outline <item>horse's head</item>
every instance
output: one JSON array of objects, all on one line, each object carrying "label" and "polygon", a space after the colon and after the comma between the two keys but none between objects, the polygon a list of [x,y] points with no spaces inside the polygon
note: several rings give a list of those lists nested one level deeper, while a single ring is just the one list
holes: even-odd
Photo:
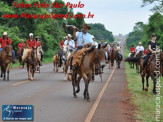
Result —
[{"label": "horse's head", "polygon": [[99,46],[98,44],[97,54],[97,58],[100,65],[100,67],[104,67],[106,64],[105,51],[106,46],[109,44],[107,42],[102,48],[99,43]]},{"label": "horse's head", "polygon": [[12,45],[7,45],[4,49],[6,53],[7,56],[12,57],[12,52],[13,48]]},{"label": "horse's head", "polygon": [[68,47],[70,46],[67,45],[63,45],[63,54],[64,54],[68,51]]}]

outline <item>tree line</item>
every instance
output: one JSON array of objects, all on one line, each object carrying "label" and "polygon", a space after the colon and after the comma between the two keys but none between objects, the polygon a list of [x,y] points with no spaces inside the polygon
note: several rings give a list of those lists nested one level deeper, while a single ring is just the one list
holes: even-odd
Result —
[{"label": "tree line", "polygon": [[160,49],[162,49],[163,51],[163,10],[162,12],[163,4],[163,0],[158,1],[156,0],[143,0],[143,5],[141,6],[145,6],[151,4],[155,2],[158,2],[157,6],[155,5],[151,10],[153,11],[153,15],[150,16],[148,20],[148,22],[149,23],[145,24],[142,22],[137,22],[134,27],[132,33],[131,31],[128,35],[127,42],[127,47],[129,48],[132,44],[137,45],[138,45],[138,42],[142,42],[145,47],[147,47],[148,44],[147,44],[151,39],[151,35],[152,33],[156,33],[157,35],[157,41],[159,45]]}]

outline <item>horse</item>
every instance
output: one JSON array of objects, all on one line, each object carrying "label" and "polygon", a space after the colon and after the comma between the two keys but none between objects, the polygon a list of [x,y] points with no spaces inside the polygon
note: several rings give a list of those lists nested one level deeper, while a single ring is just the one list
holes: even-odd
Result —
[{"label": "horse", "polygon": [[6,70],[7,72],[7,80],[9,80],[9,71],[11,63],[13,59],[12,51],[13,49],[12,45],[7,45],[2,51],[0,54],[0,58],[1,62],[0,61],[1,69],[1,79],[3,77],[4,82],[6,79]]},{"label": "horse", "polygon": [[17,58],[20,64],[19,69],[21,67],[22,57],[23,53],[25,49],[25,47],[23,47],[23,48],[17,51]]},{"label": "horse", "polygon": [[[37,53],[40,59],[41,59],[42,52],[43,54],[42,47],[40,46],[38,47],[37,48]],[[37,62],[36,65],[36,72],[40,73],[40,62]]]},{"label": "horse", "polygon": [[54,67],[53,71],[54,71],[58,72],[58,68],[59,60],[59,55],[57,54],[55,54],[53,58],[53,63]]},{"label": "horse", "polygon": [[140,65],[140,58],[144,55],[143,52],[144,51],[138,51],[140,52],[136,54],[136,58],[138,61],[136,63],[136,72],[139,73],[140,73],[140,67],[139,69]]},{"label": "horse", "polygon": [[[159,73],[159,75],[156,73],[157,71],[161,73],[160,71],[162,70],[158,71],[160,69],[157,69],[156,58],[160,58],[162,55],[163,57],[163,54],[160,54],[160,57],[159,56],[158,54],[152,54],[150,57],[150,58],[147,63],[147,65],[145,71],[146,69],[145,75],[140,76],[142,77],[142,90],[144,91],[148,91],[148,89],[149,85],[148,80],[150,76],[153,81],[153,92],[156,96],[157,92],[156,91],[156,86],[157,80],[160,75]],[[142,66],[144,61],[141,57],[140,64],[142,68],[144,66]],[[145,83],[144,77],[146,77],[146,88],[144,88],[144,81]],[[141,67],[141,73],[143,71]]]},{"label": "horse", "polygon": [[65,72],[66,66],[68,59],[68,58],[71,54],[70,50],[69,49],[69,45],[63,45],[63,55],[62,56],[63,68],[64,76],[65,74],[64,80],[66,80],[66,74],[68,73]]},{"label": "horse", "polygon": [[122,56],[118,50],[116,51],[115,52],[115,58],[118,68],[120,68],[120,64],[122,60]]},{"label": "horse", "polygon": [[113,65],[114,67],[115,54],[115,49],[113,47],[110,51],[108,58],[109,68],[110,69],[112,69]]},{"label": "horse", "polygon": [[[107,45],[107,43],[101,50],[100,45],[98,45],[98,49],[97,49],[93,46],[88,50],[86,54],[83,58],[80,66],[79,66],[74,69],[73,68],[72,79],[73,92],[74,98],[78,98],[77,97],[76,93],[79,93],[80,89],[80,82],[81,78],[83,78],[85,83],[85,87],[83,95],[84,95],[84,100],[85,100],[89,101],[90,99],[88,90],[89,84],[91,80],[93,75],[94,75],[94,66],[100,70],[101,68],[105,66],[106,61],[105,56],[105,50],[103,48],[105,48]],[[75,92],[75,86],[77,86],[77,90]],[[76,77],[78,73],[79,77],[77,79]]]},{"label": "horse", "polygon": [[28,78],[30,80],[34,80],[34,72],[35,74],[37,63],[38,65],[37,58],[37,54],[38,56],[37,51],[37,47],[33,47],[32,49],[28,49],[30,50],[28,54],[27,61],[26,60],[27,64]]},{"label": "horse", "polygon": [[[129,62],[130,66],[130,68],[133,68],[134,70],[134,66],[135,62]],[[135,52],[131,52],[131,53],[130,57],[133,58],[135,54]]]}]

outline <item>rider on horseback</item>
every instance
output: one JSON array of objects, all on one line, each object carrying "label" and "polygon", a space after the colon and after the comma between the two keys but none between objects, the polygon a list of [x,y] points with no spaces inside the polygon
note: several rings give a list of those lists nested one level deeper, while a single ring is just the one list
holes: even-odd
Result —
[{"label": "rider on horseback", "polygon": [[152,54],[154,54],[160,51],[158,48],[158,43],[156,42],[156,38],[157,38],[155,33],[153,33],[152,36],[152,40],[148,42],[148,52],[145,58],[143,65],[143,70],[141,74],[143,77],[145,74],[146,69],[146,65],[148,61],[148,60]]},{"label": "rider on horseback", "polygon": [[140,44],[136,47],[136,51],[135,58],[137,54],[141,51],[143,52],[144,51],[144,47],[143,47],[141,42],[138,43]]},{"label": "rider on horseback", "polygon": [[128,56],[129,58],[131,55],[131,54],[136,52],[136,50],[133,44],[130,49],[130,52]]},{"label": "rider on horseback", "polygon": [[69,47],[69,51],[72,52],[75,48],[75,44],[74,40],[70,39],[72,38],[71,34],[68,34],[67,38],[68,39],[64,41],[64,45],[68,45]]},{"label": "rider on horseback", "polygon": [[122,56],[120,57],[123,57],[121,51],[121,45],[120,47],[119,43],[117,43],[116,48],[117,52]]},{"label": "rider on horseback", "polygon": [[[4,48],[8,45],[11,45],[12,43],[11,39],[7,37],[9,36],[8,35],[7,32],[4,32],[2,37],[0,39],[1,46],[0,51],[1,53],[3,49]],[[16,51],[12,50],[12,54],[14,59],[13,58],[13,63],[17,62],[16,61],[16,57],[15,52]]]},{"label": "rider on horseback", "polygon": [[[82,27],[81,25],[82,31],[80,32],[76,32],[76,27],[72,27],[73,31],[73,38],[76,39],[77,39],[77,48],[75,52],[73,53],[76,54],[76,52],[84,47],[84,48],[89,47],[91,46],[93,41],[92,42],[92,37],[91,36],[88,32],[89,29],[90,31],[91,27],[87,24],[85,23]],[[72,71],[72,66],[73,58],[72,56],[70,63],[70,74]]]},{"label": "rider on horseback", "polygon": [[[33,37],[33,33],[30,33],[29,35],[29,39],[27,41],[27,45],[28,49],[25,49],[22,57],[21,68],[25,67],[24,66],[24,63],[26,60],[28,56],[28,52],[29,54],[32,50],[34,48],[37,46],[37,42],[36,41]],[[37,51],[37,55],[36,59],[37,57],[37,62],[40,62],[40,58],[38,53]]]},{"label": "rider on horseback", "polygon": [[66,39],[67,41],[67,36],[65,37],[64,38],[60,43],[59,46],[60,44],[60,50],[58,51],[59,59],[59,66],[60,68],[62,64],[62,60],[63,50],[63,46]]},{"label": "rider on horseback", "polygon": [[21,41],[18,45],[19,51],[24,47],[25,49],[26,45],[27,44],[25,44],[23,39],[21,39]]},{"label": "rider on horseback", "polygon": [[98,44],[95,40],[95,38],[92,34],[91,37],[92,35],[92,41],[93,39],[92,45],[93,45],[97,48],[98,48]]},{"label": "rider on horseback", "polygon": [[44,53],[42,49],[42,44],[38,35],[37,37],[36,35],[35,39],[37,43],[36,44],[36,45],[39,49],[39,53],[41,54],[40,57],[41,55],[41,60],[39,65],[42,66],[41,61],[43,61],[43,55]]}]

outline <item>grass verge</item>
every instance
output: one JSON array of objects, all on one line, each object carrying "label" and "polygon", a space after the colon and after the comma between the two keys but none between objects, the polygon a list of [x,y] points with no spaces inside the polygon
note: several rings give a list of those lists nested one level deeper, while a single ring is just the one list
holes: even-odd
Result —
[{"label": "grass verge", "polygon": [[[156,97],[153,93],[152,91],[153,87],[153,82],[150,77],[149,84],[149,90],[148,92],[142,91],[142,84],[141,77],[140,75],[136,73],[136,69],[130,69],[129,64],[127,63],[125,63],[125,66],[126,70],[125,70],[127,78],[129,92],[133,95],[131,95],[131,100],[132,104],[133,104],[138,107],[137,108],[134,112],[134,116],[136,120],[139,120],[143,122],[155,122],[156,120]],[[161,116],[160,120],[163,121],[163,88],[162,89],[161,87],[161,92],[160,108]],[[163,78],[160,78],[161,83],[162,88],[163,87],[163,82]],[[146,83],[145,81],[145,85],[146,87]],[[127,50],[126,53],[128,52]]]}]

